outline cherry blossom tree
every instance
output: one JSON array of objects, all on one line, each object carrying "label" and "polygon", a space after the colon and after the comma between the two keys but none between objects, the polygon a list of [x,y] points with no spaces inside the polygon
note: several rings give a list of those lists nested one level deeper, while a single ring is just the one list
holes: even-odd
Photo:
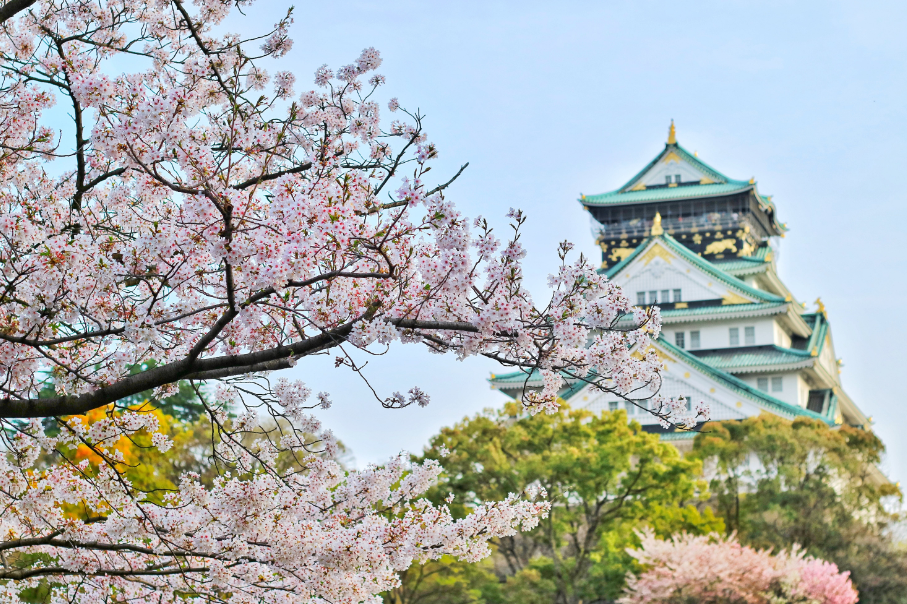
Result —
[{"label": "cherry blossom tree", "polygon": [[859,596],[851,583],[848,572],[840,572],[833,563],[805,556],[799,548],[773,555],[768,550],[758,550],[739,544],[734,537],[680,535],[668,541],[657,539],[651,531],[640,534],[641,548],[628,551],[646,569],[638,575],[629,574],[625,596],[619,601],[623,604],[710,604],[856,604]]},{"label": "cherry blossom tree", "polygon": [[[501,242],[486,219],[468,220],[445,195],[462,170],[433,184],[427,174],[438,151],[423,129],[423,117],[392,98],[379,101],[381,56],[369,47],[349,66],[317,69],[314,89],[296,94],[294,73],[263,68],[291,50],[291,12],[260,37],[244,38],[221,30],[230,10],[248,10],[251,0],[12,0],[0,7],[0,405],[5,454],[0,460],[0,593],[6,601],[41,586],[60,601],[374,601],[408,565],[447,554],[474,561],[488,553],[487,540],[533,527],[548,505],[526,492],[476,506],[471,515],[459,520],[420,497],[441,470],[436,461],[414,464],[402,458],[347,474],[330,457],[337,443],[309,412],[331,404],[326,392],[313,397],[306,384],[271,375],[315,355],[334,354],[337,366],[361,373],[356,357],[398,343],[414,343],[461,358],[479,354],[544,377],[544,389],[525,393],[528,410],[554,412],[565,375],[633,400],[657,394],[661,363],[648,344],[661,330],[657,309],[634,309],[621,291],[563,243],[549,301],[537,306],[523,284],[522,212],[510,210],[512,236]],[[179,384],[191,386],[211,423],[211,460],[220,473],[213,483],[187,472],[173,492],[148,493],[131,484],[119,443],[124,438],[166,450],[172,445],[153,410],[135,399],[150,391],[156,401],[176,392]],[[692,425],[683,402],[657,398],[654,411],[664,422]],[[388,408],[428,403],[428,394],[415,387],[378,398]],[[75,461],[65,451],[87,446],[94,454]],[[618,331],[617,320],[631,312],[636,327]]]}]

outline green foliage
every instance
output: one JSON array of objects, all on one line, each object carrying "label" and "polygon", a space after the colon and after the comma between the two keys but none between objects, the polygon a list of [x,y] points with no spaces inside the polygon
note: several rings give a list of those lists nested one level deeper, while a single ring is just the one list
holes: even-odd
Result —
[{"label": "green foliage", "polygon": [[788,548],[797,542],[813,555],[833,561],[842,569],[851,571],[863,603],[886,603],[907,602],[907,557],[886,534],[898,517],[886,509],[901,498],[898,488],[881,478],[875,469],[884,450],[883,444],[872,432],[847,426],[833,428],[820,421],[801,418],[790,422],[774,416],[763,415],[741,421],[707,424],[695,441],[691,457],[704,461],[718,514],[723,519],[728,533],[736,531],[742,540],[757,547]]},{"label": "green foliage", "polygon": [[481,602],[502,602],[500,585],[492,569],[492,562],[488,559],[475,563],[461,562],[450,556],[444,556],[441,560],[428,562],[422,565],[414,565],[400,574],[401,586],[385,595],[385,600],[392,604],[477,604]]},{"label": "green foliage", "polygon": [[[673,446],[660,442],[658,436],[644,432],[636,422],[629,423],[623,411],[595,415],[585,410],[572,410],[564,406],[557,414],[526,417],[515,403],[498,412],[488,412],[444,429],[432,441],[424,457],[440,460],[446,471],[432,497],[438,501],[453,493],[452,514],[462,517],[479,502],[500,499],[534,485],[545,488],[552,506],[551,513],[534,531],[494,542],[495,575],[502,584],[499,591],[482,585],[482,580],[469,585],[486,602],[562,602],[566,604],[615,598],[620,592],[626,572],[633,564],[625,549],[637,543],[633,529],[646,525],[664,536],[683,530],[699,534],[723,529],[723,523],[708,510],[701,514],[697,509],[707,485],[696,478],[701,468],[698,460],[684,460]],[[396,598],[400,604],[410,604],[431,588],[425,582],[418,589],[403,579],[410,598]],[[453,452],[445,458],[441,454],[445,447]]]}]

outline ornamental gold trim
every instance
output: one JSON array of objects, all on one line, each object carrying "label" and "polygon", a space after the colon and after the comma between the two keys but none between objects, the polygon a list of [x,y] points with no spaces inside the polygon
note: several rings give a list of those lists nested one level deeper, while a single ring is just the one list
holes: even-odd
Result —
[{"label": "ornamental gold trim", "polygon": [[669,251],[656,242],[642,257],[641,260],[644,264],[644,267],[657,258],[661,258],[670,264],[675,257]]}]

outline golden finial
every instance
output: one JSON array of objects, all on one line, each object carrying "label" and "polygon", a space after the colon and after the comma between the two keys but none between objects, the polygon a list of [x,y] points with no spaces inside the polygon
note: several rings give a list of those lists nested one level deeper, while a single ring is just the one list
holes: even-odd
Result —
[{"label": "golden finial", "polygon": [[674,122],[672,118],[669,130],[669,134],[667,144],[672,145],[676,144],[676,132]]},{"label": "golden finial", "polygon": [[826,313],[826,309],[824,303],[822,302],[820,297],[816,299],[815,303],[818,307],[817,312],[822,314],[825,315]]},{"label": "golden finial", "polygon": [[586,196],[583,194],[581,194],[581,199],[584,200],[585,200]]},{"label": "golden finial", "polygon": [[655,216],[653,220],[653,225],[651,229],[651,236],[661,236],[664,232],[661,224],[662,220],[660,213],[656,212]]},{"label": "golden finial", "polygon": [[755,180],[753,176],[749,181],[749,184],[755,184]]}]

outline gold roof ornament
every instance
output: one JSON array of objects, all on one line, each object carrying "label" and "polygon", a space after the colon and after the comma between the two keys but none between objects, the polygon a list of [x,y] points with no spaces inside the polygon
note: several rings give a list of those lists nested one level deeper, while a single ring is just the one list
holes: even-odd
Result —
[{"label": "gold roof ornament", "polygon": [[[651,230],[651,236],[658,236],[663,235],[664,231],[662,227],[662,219],[659,212],[656,212]],[[672,133],[673,131],[673,122],[672,124]]]},{"label": "gold roof ornament", "polygon": [[815,303],[817,306],[817,312],[826,315],[826,308],[820,297],[816,299]]},{"label": "gold roof ornament", "polygon": [[755,184],[755,180],[753,176],[749,181],[749,184]]},{"label": "gold roof ornament", "polygon": [[676,132],[674,123],[673,118],[671,121],[667,143],[667,144],[672,145],[676,144]]}]

